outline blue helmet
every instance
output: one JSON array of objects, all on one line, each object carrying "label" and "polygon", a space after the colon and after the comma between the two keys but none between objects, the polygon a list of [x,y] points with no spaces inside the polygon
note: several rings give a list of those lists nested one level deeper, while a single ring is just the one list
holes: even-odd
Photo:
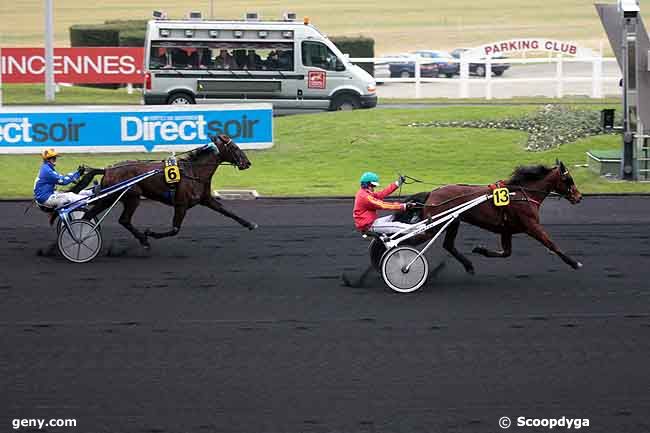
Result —
[{"label": "blue helmet", "polygon": [[372,172],[367,172],[363,173],[360,179],[360,183],[362,186],[366,186],[370,185],[377,186],[379,185],[379,177],[376,173]]}]

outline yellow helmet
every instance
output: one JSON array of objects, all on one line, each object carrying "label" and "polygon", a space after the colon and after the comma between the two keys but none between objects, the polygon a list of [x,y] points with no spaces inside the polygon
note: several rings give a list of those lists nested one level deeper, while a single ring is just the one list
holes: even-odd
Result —
[{"label": "yellow helmet", "polygon": [[43,160],[46,160],[51,158],[56,157],[59,155],[53,148],[51,148],[43,150],[41,155]]}]

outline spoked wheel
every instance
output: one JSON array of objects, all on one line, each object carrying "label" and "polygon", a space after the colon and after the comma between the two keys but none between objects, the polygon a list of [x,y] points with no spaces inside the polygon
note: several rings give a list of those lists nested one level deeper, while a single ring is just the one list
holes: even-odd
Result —
[{"label": "spoked wheel", "polygon": [[382,276],[387,285],[392,289],[401,293],[407,293],[412,292],[420,288],[427,280],[429,270],[427,260],[417,249],[410,247],[397,247],[386,252],[383,257],[381,267]]},{"label": "spoked wheel", "polygon": [[70,261],[77,263],[84,263],[93,260],[101,250],[102,244],[101,234],[94,224],[85,220],[74,220],[69,222],[69,229],[64,227],[58,237],[58,247],[62,255]]}]

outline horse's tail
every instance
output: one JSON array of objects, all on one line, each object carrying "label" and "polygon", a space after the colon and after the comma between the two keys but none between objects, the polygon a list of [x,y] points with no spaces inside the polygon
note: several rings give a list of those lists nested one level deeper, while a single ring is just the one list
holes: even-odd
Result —
[{"label": "horse's tail", "polygon": [[95,176],[100,175],[105,175],[105,169],[97,168],[90,168],[70,190],[69,192],[78,193],[85,188],[90,185]]},{"label": "horse's tail", "polygon": [[[417,207],[417,206],[406,211],[400,211],[396,213],[394,217],[396,221],[404,223],[411,223],[416,220],[420,220],[422,217],[423,207]],[[420,192],[407,197],[403,200],[406,202],[411,201],[420,204],[425,204],[429,196],[430,192]]]}]

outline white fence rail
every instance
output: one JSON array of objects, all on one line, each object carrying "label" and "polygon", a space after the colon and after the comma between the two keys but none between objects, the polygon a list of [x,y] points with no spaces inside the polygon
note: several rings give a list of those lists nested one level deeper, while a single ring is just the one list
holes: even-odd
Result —
[{"label": "white fence rail", "polygon": [[[415,98],[422,98],[422,83],[458,83],[458,98],[469,98],[470,73],[469,68],[470,63],[485,64],[485,76],[480,79],[471,79],[472,84],[483,81],[485,89],[485,99],[494,99],[494,87],[501,84],[514,83],[555,83],[555,97],[560,98],[564,97],[564,83],[592,82],[590,98],[603,98],[603,84],[607,82],[617,82],[621,79],[620,75],[614,76],[603,76],[603,63],[616,63],[616,58],[592,57],[560,57],[491,59],[471,60],[456,59],[449,61],[460,64],[460,79],[454,81],[447,78],[430,78],[421,76],[421,64],[430,63],[434,60],[417,56],[410,57],[349,58],[352,63],[374,63],[377,70],[377,64],[403,63],[414,63],[414,77],[404,78],[376,77],[375,80],[379,83],[413,83],[415,88]],[[492,75],[492,66],[498,64],[507,64],[511,65],[524,64],[543,64],[555,63],[555,72],[552,76],[546,77],[513,78],[501,77],[495,79]],[[565,63],[591,63],[591,74],[583,76],[567,76],[564,72]]]}]

